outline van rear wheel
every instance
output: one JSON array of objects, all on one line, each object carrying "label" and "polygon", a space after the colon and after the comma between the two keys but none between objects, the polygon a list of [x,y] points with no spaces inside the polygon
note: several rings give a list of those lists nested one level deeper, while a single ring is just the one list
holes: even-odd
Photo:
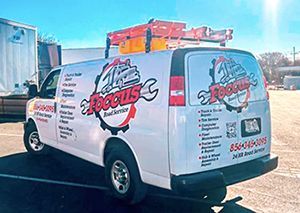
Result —
[{"label": "van rear wheel", "polygon": [[48,154],[49,148],[49,147],[40,141],[39,134],[34,124],[28,124],[28,125],[25,130],[24,137],[23,139],[25,147],[28,152],[29,153],[35,155],[43,155]]},{"label": "van rear wheel", "polygon": [[219,202],[221,203],[225,198],[227,194],[227,188],[225,187],[220,187],[222,188],[218,188],[208,191],[205,193],[206,197],[205,199],[209,200],[210,201]]},{"label": "van rear wheel", "polygon": [[199,191],[188,193],[188,195],[186,196],[201,200],[205,200],[217,203],[221,203],[225,198],[227,194],[227,190],[226,187],[220,187],[222,188],[218,188],[210,190],[203,192],[205,191]]},{"label": "van rear wheel", "polygon": [[147,188],[146,184],[142,183],[136,162],[132,154],[127,149],[122,147],[117,147],[119,148],[115,148],[108,154],[105,166],[105,175],[106,181],[114,197],[119,199],[127,203],[131,204],[135,204],[141,202],[144,198],[146,194]]}]

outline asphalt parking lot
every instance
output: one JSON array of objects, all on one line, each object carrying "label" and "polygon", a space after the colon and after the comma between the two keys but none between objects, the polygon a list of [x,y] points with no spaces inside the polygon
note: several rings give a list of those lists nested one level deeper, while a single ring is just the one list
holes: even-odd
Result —
[{"label": "asphalt parking lot", "polygon": [[110,197],[104,182],[103,170],[97,166],[58,151],[54,151],[48,157],[32,157],[27,154],[22,143],[23,128],[21,120],[9,119],[0,119],[0,212],[254,212],[296,212],[300,207],[300,102],[300,91],[270,91],[271,101],[273,139],[272,152],[280,156],[279,167],[274,171],[261,177],[228,187],[227,201],[241,195],[243,199],[237,203],[233,202],[227,204],[223,207],[214,207],[207,202],[178,197],[159,189],[151,188],[146,199],[141,204],[134,206],[127,206]]}]

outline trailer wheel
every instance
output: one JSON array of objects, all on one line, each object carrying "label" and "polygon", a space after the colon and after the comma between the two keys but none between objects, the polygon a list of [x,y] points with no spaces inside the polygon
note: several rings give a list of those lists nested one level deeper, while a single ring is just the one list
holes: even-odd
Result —
[{"label": "trailer wheel", "polygon": [[23,140],[24,142],[25,147],[28,152],[29,153],[35,155],[43,155],[48,154],[49,150],[49,147],[41,142],[39,138],[39,135],[35,125],[31,123],[26,127]]},{"label": "trailer wheel", "polygon": [[119,199],[129,204],[135,204],[141,202],[144,198],[146,194],[147,188],[146,184],[142,183],[136,162],[133,156],[130,151],[126,148],[122,147],[118,147],[113,149],[108,155],[105,165],[105,175],[106,181],[114,197]]}]

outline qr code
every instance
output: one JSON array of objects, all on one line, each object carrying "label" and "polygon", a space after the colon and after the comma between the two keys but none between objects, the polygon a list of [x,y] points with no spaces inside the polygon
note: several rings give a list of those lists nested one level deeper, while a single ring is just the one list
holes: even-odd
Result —
[{"label": "qr code", "polygon": [[231,123],[226,123],[226,134],[227,138],[236,138],[237,136],[236,122],[229,122]]}]

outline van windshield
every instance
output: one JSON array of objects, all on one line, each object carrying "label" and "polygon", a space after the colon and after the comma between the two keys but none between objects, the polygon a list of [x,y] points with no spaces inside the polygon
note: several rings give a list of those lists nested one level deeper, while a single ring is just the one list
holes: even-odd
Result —
[{"label": "van windshield", "polygon": [[245,54],[237,53],[227,53],[219,51],[220,52],[215,52],[193,53],[187,56],[187,61],[189,93],[189,103],[193,105],[220,104],[223,99],[227,99],[230,102],[240,102],[246,99],[248,102],[266,100],[266,94],[263,82],[261,70],[255,58]]}]

